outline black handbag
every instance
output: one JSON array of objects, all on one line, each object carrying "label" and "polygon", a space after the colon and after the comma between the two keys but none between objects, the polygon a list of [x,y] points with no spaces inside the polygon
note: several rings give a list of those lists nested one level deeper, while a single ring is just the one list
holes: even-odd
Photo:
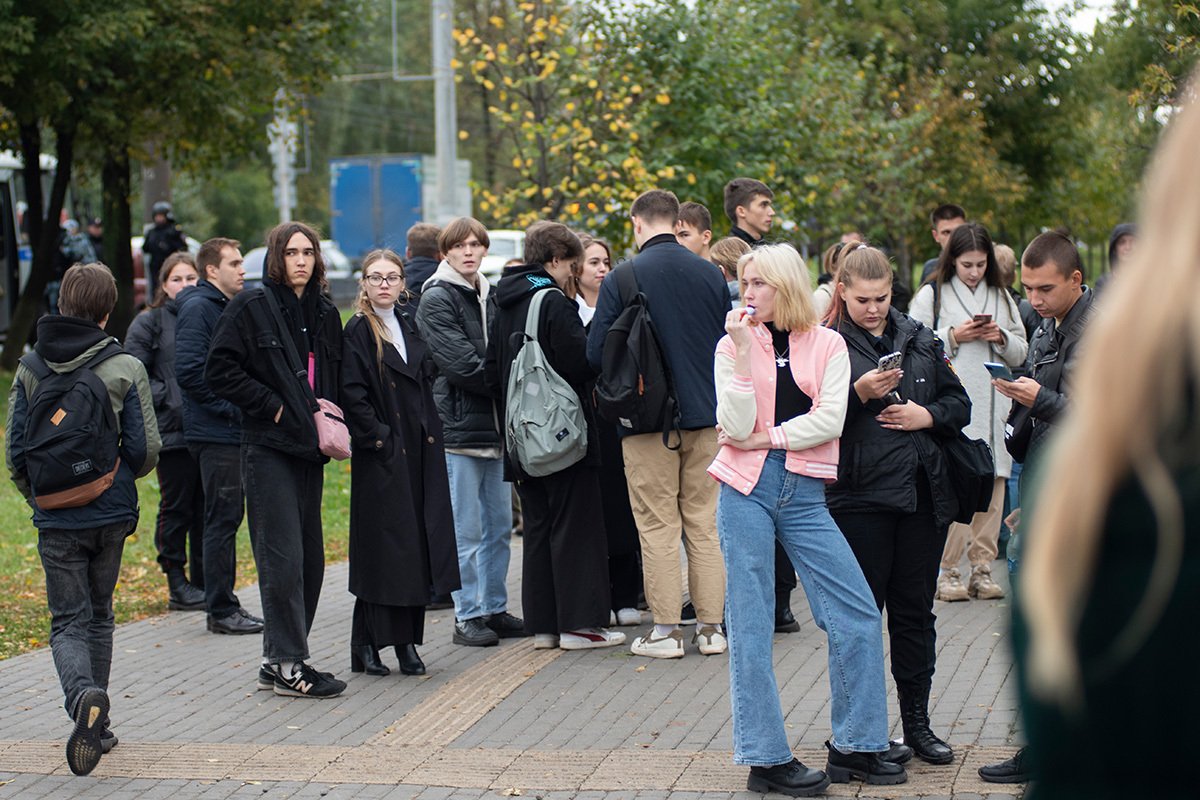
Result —
[{"label": "black handbag", "polygon": [[1032,435],[1033,427],[1032,409],[1014,401],[1005,425],[1005,447],[1014,460],[1021,463],[1025,461]]},{"label": "black handbag", "polygon": [[961,431],[957,437],[946,442],[943,446],[951,488],[958,502],[958,510],[953,519],[957,522],[969,524],[975,513],[988,510],[995,485],[995,473],[993,455],[990,447],[982,440],[969,438]]}]

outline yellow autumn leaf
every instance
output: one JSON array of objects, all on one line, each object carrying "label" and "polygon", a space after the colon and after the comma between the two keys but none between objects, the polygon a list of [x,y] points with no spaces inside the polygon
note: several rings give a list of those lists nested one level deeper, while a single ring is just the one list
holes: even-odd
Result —
[{"label": "yellow autumn leaf", "polygon": [[670,96],[665,92],[657,94],[656,99],[657,102],[662,105],[666,105],[670,104],[671,100]]}]

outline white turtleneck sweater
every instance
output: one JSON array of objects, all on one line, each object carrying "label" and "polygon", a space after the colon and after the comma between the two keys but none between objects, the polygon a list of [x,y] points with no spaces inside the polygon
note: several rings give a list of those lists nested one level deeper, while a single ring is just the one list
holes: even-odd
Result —
[{"label": "white turtleneck sweater", "polygon": [[383,322],[388,332],[390,340],[395,347],[403,361],[407,362],[407,348],[401,328],[393,306],[381,308],[372,304],[372,308],[376,314]]}]

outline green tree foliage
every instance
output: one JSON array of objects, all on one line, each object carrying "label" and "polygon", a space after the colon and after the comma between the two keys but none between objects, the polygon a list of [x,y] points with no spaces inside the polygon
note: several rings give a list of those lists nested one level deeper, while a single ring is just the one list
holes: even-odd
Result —
[{"label": "green tree foliage", "polygon": [[[130,239],[130,164],[146,143],[155,143],[180,164],[194,168],[216,165],[260,141],[263,119],[279,86],[298,94],[319,90],[342,59],[363,5],[362,0],[112,0],[43,0],[0,9],[0,39],[6,31],[29,32],[9,69],[10,81],[0,84],[0,103],[16,122],[27,165],[38,148],[42,131],[52,131],[60,179],[69,180],[75,156],[97,167],[102,177],[107,251],[121,294],[109,328],[120,336],[133,315]],[[35,238],[34,274],[22,296],[0,363],[12,366],[29,332],[49,269],[48,233]]]}]

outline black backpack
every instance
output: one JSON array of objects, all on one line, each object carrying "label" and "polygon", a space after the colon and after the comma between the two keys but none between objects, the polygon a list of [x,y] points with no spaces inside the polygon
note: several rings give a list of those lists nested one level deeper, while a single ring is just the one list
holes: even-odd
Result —
[{"label": "black backpack", "polygon": [[19,359],[39,381],[30,398],[25,435],[25,469],[36,505],[43,510],[80,507],[92,502],[113,484],[119,462],[119,430],[107,388],[93,370],[102,362],[124,351],[118,342],[112,341],[82,366],[68,373],[55,373],[35,351]]},{"label": "black backpack", "polygon": [[661,432],[664,445],[671,449],[679,449],[680,441],[672,446],[669,441],[671,431],[679,431],[679,407],[670,371],[654,328],[644,294],[640,292],[631,263],[615,269],[609,278],[616,281],[623,309],[606,334],[603,345],[601,373],[596,383],[596,405],[600,414],[630,434]]}]

